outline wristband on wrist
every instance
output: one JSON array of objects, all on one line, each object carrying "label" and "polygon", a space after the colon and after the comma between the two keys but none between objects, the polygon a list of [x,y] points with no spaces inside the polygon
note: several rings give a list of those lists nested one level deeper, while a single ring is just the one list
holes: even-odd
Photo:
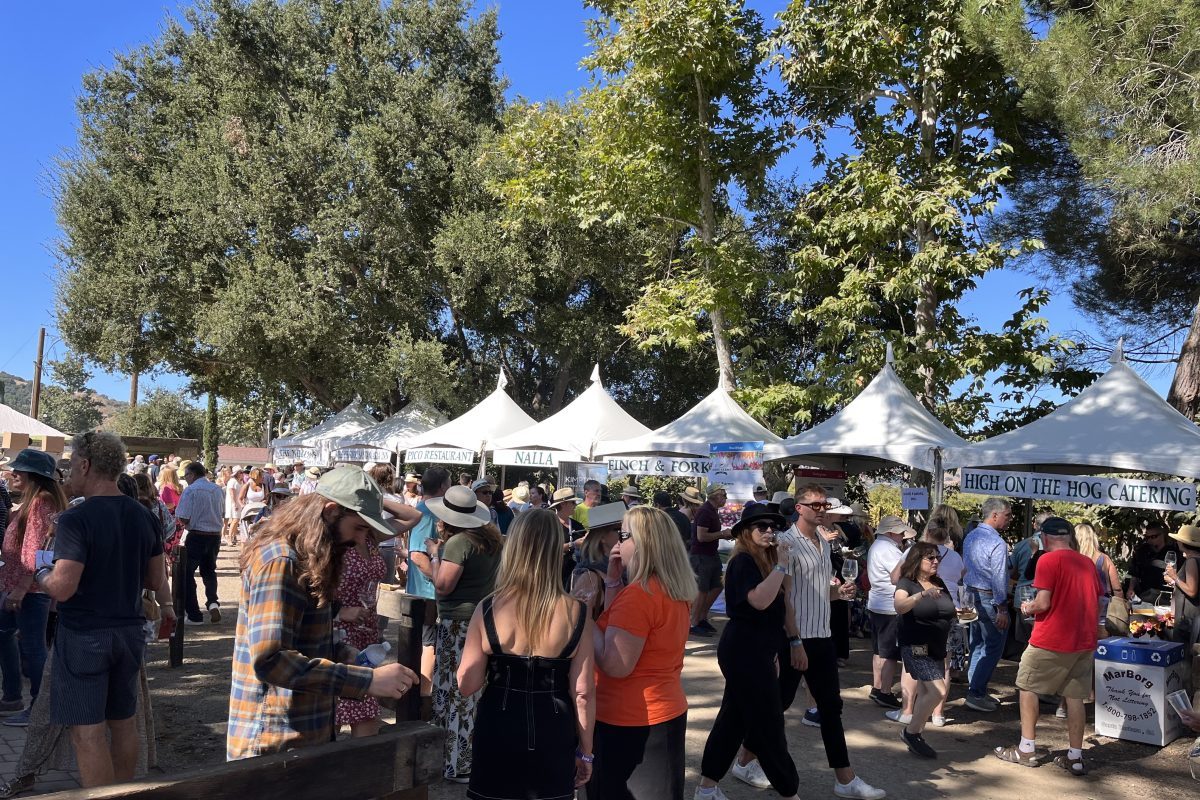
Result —
[{"label": "wristband on wrist", "polygon": [[788,572],[787,568],[780,564],[775,564],[773,570],[787,576]]},{"label": "wristband on wrist", "polygon": [[803,642],[801,638],[797,636],[789,639],[789,646],[794,647],[802,646]]},{"label": "wristband on wrist", "polygon": [[621,588],[623,585],[620,578],[612,580],[607,579],[603,582],[605,587],[611,589]]},{"label": "wristband on wrist", "polygon": [[595,758],[594,754],[584,754],[582,751],[578,750],[576,752],[576,758],[588,764],[592,764],[594,762]]}]

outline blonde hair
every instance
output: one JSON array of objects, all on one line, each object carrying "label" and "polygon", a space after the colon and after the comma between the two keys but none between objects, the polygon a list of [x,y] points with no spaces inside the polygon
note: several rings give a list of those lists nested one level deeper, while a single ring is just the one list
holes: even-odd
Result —
[{"label": "blonde hair", "polygon": [[692,601],[698,592],[696,580],[677,528],[669,516],[662,510],[646,506],[635,506],[625,514],[625,524],[632,537],[636,550],[629,566],[629,584],[639,583],[646,589],[651,577],[657,577],[670,599],[678,601]]},{"label": "blonde hair", "polygon": [[548,509],[533,509],[518,515],[509,529],[502,552],[494,596],[514,602],[516,618],[528,641],[531,652],[535,651],[548,634],[554,619],[557,605],[567,596],[562,584],[562,527],[555,513]]},{"label": "blonde hair", "polygon": [[167,467],[163,467],[160,471],[157,484],[160,489],[164,486],[169,485],[178,491],[182,492],[182,487],[178,479],[176,468]]},{"label": "blonde hair", "polygon": [[[581,548],[581,554],[584,561],[595,563],[604,561],[609,555],[611,548],[604,546],[603,541],[604,536],[610,528],[617,527],[619,523],[614,523],[609,525],[601,526],[592,529],[587,533]],[[678,529],[675,535],[678,536]]]},{"label": "blonde hair", "polygon": [[1094,528],[1091,524],[1085,522],[1074,525],[1074,531],[1076,543],[1076,549],[1082,554],[1094,561],[1102,554],[1099,544],[1098,537]]}]

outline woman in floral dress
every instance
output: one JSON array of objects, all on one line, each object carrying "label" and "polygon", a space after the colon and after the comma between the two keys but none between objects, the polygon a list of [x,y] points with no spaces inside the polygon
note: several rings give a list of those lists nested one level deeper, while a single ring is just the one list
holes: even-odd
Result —
[{"label": "woman in floral dress", "polygon": [[[378,584],[386,577],[386,564],[375,541],[369,538],[365,544],[349,549],[344,557],[342,577],[336,593],[336,599],[341,607],[334,626],[343,633],[347,644],[359,650],[382,641],[375,607]],[[366,697],[361,700],[337,699],[335,722],[338,729],[349,724],[353,738],[376,735],[380,727],[380,705],[375,697]]]}]

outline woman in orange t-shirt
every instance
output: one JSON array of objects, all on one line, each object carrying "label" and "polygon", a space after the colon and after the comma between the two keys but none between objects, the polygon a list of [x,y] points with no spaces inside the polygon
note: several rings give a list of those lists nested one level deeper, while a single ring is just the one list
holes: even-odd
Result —
[{"label": "woman in orange t-shirt", "polygon": [[[587,786],[588,799],[633,798],[640,800],[682,800],[684,791],[685,744],[687,705],[681,680],[685,644],[689,634],[689,603],[698,592],[687,554],[670,517],[658,509],[638,505],[625,513],[624,524],[610,557],[605,590],[605,608],[594,635],[597,672],[597,693],[593,777]],[[628,573],[628,586],[621,584],[622,570]]]}]

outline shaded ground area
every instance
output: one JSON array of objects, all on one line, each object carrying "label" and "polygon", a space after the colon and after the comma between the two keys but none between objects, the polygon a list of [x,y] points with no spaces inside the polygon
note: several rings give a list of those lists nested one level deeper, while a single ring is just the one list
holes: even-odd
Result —
[{"label": "shaded ground area", "polygon": [[[936,797],[993,799],[1046,798],[1054,795],[1111,800],[1157,796],[1200,797],[1200,784],[1191,778],[1186,761],[1193,738],[1182,738],[1164,749],[1088,735],[1085,753],[1092,773],[1077,779],[1054,765],[1033,769],[1003,763],[989,755],[993,746],[1016,743],[1019,729],[1014,689],[1015,664],[1003,662],[994,686],[1005,705],[997,714],[983,715],[962,707],[963,685],[955,684],[947,714],[951,722],[943,729],[928,728],[925,738],[940,752],[937,761],[925,761],[909,754],[899,738],[899,726],[884,719],[881,710],[868,700],[870,654],[867,640],[852,640],[855,648],[849,667],[842,671],[844,714],[853,763],[865,780],[888,790],[889,797],[915,800]],[[158,726],[159,769],[166,774],[222,762],[238,584],[235,553],[226,551],[220,558],[221,595],[225,614],[221,624],[188,628],[184,667],[173,670],[167,666],[165,645],[152,648],[148,671]],[[690,641],[683,680],[691,703],[688,728],[688,797],[695,782],[704,742],[719,705],[723,683],[715,660],[716,639]],[[798,707],[789,714],[788,738],[802,778],[801,797],[832,797],[832,772],[827,767],[819,730],[801,725]],[[0,777],[10,778],[24,739],[23,729],[0,726]],[[1065,720],[1055,719],[1052,715],[1042,719],[1038,744],[1060,751],[1066,748]],[[731,800],[778,796],[771,790],[759,791],[727,777],[721,785]],[[430,791],[434,800],[458,800],[465,797],[465,786],[443,784]],[[71,785],[71,776],[58,773],[43,777],[38,789],[53,791]]]}]

